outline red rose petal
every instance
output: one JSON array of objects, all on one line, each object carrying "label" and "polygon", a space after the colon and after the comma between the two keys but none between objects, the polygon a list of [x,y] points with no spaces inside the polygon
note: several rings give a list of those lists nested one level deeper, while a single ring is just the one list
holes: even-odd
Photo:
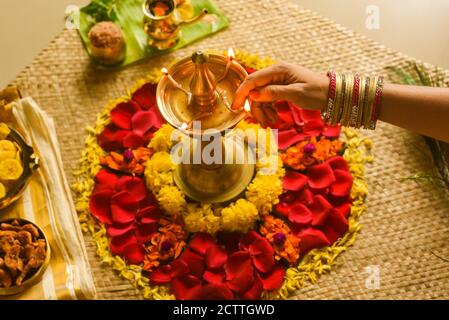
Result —
[{"label": "red rose petal", "polygon": [[297,200],[298,202],[303,204],[307,206],[311,204],[313,201],[313,194],[311,190],[309,189],[304,189],[301,193]]},{"label": "red rose petal", "polygon": [[243,65],[243,68],[248,72],[246,73],[251,74],[257,71],[256,70],[256,69]]},{"label": "red rose petal", "polygon": [[150,275],[150,281],[152,285],[164,285],[170,283],[172,279],[172,267],[169,263],[169,265],[164,265],[154,269]]},{"label": "red rose petal", "polygon": [[306,122],[315,121],[322,121],[321,114],[320,110],[305,109],[300,108],[299,107],[302,120]]},{"label": "red rose petal", "polygon": [[302,224],[302,225],[310,223],[312,220],[312,213],[307,207],[300,203],[293,205],[290,209],[288,217],[289,221],[296,224]]},{"label": "red rose petal", "polygon": [[232,291],[224,284],[209,284],[202,287],[200,296],[201,295],[200,299],[205,300],[232,300],[234,299],[234,295]]},{"label": "red rose petal", "polygon": [[156,106],[156,92],[157,84],[149,83],[145,83],[142,87],[137,90],[136,90],[132,96],[132,100],[133,100],[139,104],[143,109],[148,109],[152,107]]},{"label": "red rose petal", "polygon": [[181,276],[186,275],[190,272],[190,269],[188,265],[185,261],[185,260],[180,259],[176,259],[170,263],[171,267],[171,277],[173,278]]},{"label": "red rose petal", "polygon": [[131,223],[123,225],[115,224],[116,225],[106,226],[107,234],[110,238],[122,236],[130,232],[134,231],[134,224],[132,221]]},{"label": "red rose petal", "polygon": [[307,176],[304,175],[300,173],[293,171],[287,171],[283,179],[283,189],[285,190],[296,191],[300,191],[306,185],[307,181]]},{"label": "red rose petal", "polygon": [[349,195],[350,192],[352,187],[353,181],[352,175],[347,171],[341,170],[334,170],[335,182],[331,185],[330,190],[330,192],[333,196],[342,197]]},{"label": "red rose petal", "polygon": [[[329,187],[320,189],[309,188],[309,189],[313,195],[320,195],[324,197],[325,198],[330,198],[328,197],[329,193]],[[330,199],[329,200],[330,202]]]},{"label": "red rose petal", "polygon": [[348,163],[347,162],[344,158],[340,156],[336,156],[336,157],[331,158],[326,161],[331,167],[334,170],[340,170],[349,171]]},{"label": "red rose petal", "polygon": [[231,254],[239,250],[239,243],[242,237],[242,234],[238,232],[220,232],[216,234],[217,242],[221,245],[225,246],[226,250],[229,254]]},{"label": "red rose petal", "polygon": [[130,130],[131,128],[131,118],[140,108],[134,101],[130,101],[128,102],[124,102],[119,104],[110,112],[111,122],[121,129]]},{"label": "red rose petal", "polygon": [[266,238],[259,238],[253,242],[250,246],[250,252],[253,259],[253,263],[257,270],[261,272],[268,272],[273,266],[275,262],[274,257],[274,250],[273,248]]},{"label": "red rose petal", "polygon": [[343,216],[339,210],[334,209],[330,212],[327,223],[323,228],[324,233],[328,239],[330,244],[334,243],[336,240],[344,235],[348,229],[348,223],[347,219]]},{"label": "red rose petal", "polygon": [[305,134],[299,133],[294,129],[289,129],[291,130],[286,130],[278,132],[278,137],[277,135],[278,141],[278,149],[283,150],[298,142],[303,140],[306,136]]},{"label": "red rose petal", "polygon": [[204,260],[202,256],[194,252],[189,248],[187,248],[181,255],[179,259],[184,260],[189,267],[192,274],[200,278],[202,275],[204,271]]},{"label": "red rose petal", "polygon": [[140,133],[132,131],[129,131],[127,135],[123,138],[123,146],[127,148],[134,149],[136,149],[145,145],[145,141],[143,135],[140,134]]},{"label": "red rose petal", "polygon": [[126,191],[116,193],[111,200],[111,214],[113,222],[122,223],[128,223],[135,220],[137,209],[138,211],[138,202],[130,193]]},{"label": "red rose petal", "polygon": [[172,292],[178,300],[189,300],[193,299],[199,295],[201,288],[201,283],[200,279],[192,275],[185,275],[173,279],[171,283],[171,290]]},{"label": "red rose petal", "polygon": [[224,282],[226,276],[223,268],[218,270],[207,270],[203,273],[202,278],[207,282],[213,284],[219,284]]},{"label": "red rose petal", "polygon": [[254,280],[254,271],[252,265],[247,265],[244,261],[239,273],[232,279],[227,282],[227,286],[232,290],[235,292],[239,293],[240,292],[244,292],[248,290],[253,286]]},{"label": "red rose petal", "polygon": [[104,128],[103,132],[98,136],[98,140],[99,144],[103,150],[107,151],[107,152],[116,150],[120,150],[124,148],[123,143],[124,138],[129,134],[130,131],[117,128],[115,125],[111,124]]},{"label": "red rose petal", "polygon": [[307,176],[309,178],[308,183],[311,188],[317,189],[321,189],[329,187],[335,180],[335,177],[332,169],[328,163],[324,163],[313,166],[308,169]]},{"label": "red rose petal", "polygon": [[281,202],[275,206],[275,211],[282,216],[286,218],[288,218],[288,216],[290,212],[292,205],[288,204],[284,202]]},{"label": "red rose petal", "polygon": [[227,253],[226,249],[222,246],[215,245],[209,247],[205,254],[205,263],[208,269],[216,269],[221,267],[226,263],[227,259]]},{"label": "red rose petal", "polygon": [[100,169],[95,178],[97,184],[101,185],[102,188],[108,188],[112,190],[114,189],[117,181],[118,181],[119,177],[115,174],[105,169]]},{"label": "red rose petal", "polygon": [[227,263],[225,265],[226,278],[227,280],[231,280],[237,277],[243,269],[252,268],[252,264],[251,259],[249,252],[245,251],[237,251],[228,257]]},{"label": "red rose petal", "polygon": [[339,206],[334,208],[335,210],[339,211],[340,214],[347,219],[349,218],[351,211],[351,207],[350,203],[345,203]]},{"label": "red rose petal", "polygon": [[126,261],[130,264],[136,265],[140,265],[144,260],[145,254],[145,249],[142,245],[138,244],[130,244],[124,248],[123,255]]},{"label": "red rose petal", "polygon": [[276,128],[282,131],[283,130],[291,129],[293,127],[294,121],[292,113],[287,102],[288,101],[278,101],[274,103],[274,107],[277,111],[278,116],[278,120],[274,128]]},{"label": "red rose petal", "polygon": [[111,205],[111,200],[114,192],[110,190],[105,190],[103,191],[96,192],[91,195],[89,205],[89,209],[92,215],[99,220],[102,224],[112,224]]},{"label": "red rose petal", "polygon": [[260,234],[253,230],[251,231],[250,231],[241,238],[239,245],[240,250],[249,250],[250,245],[256,240],[263,237]]},{"label": "red rose petal", "polygon": [[159,226],[157,221],[153,223],[149,224],[138,224],[136,228],[135,227],[135,232],[138,243],[142,244],[146,244],[149,243],[154,234],[158,229]]},{"label": "red rose petal", "polygon": [[301,127],[305,124],[305,120],[302,117],[302,115],[301,108],[297,106],[290,102],[288,102],[289,107],[293,117],[294,121],[297,126]]},{"label": "red rose petal", "polygon": [[310,120],[306,122],[302,129],[303,129],[304,134],[311,136],[319,136],[324,127],[324,124],[322,120],[320,119],[318,120]]},{"label": "red rose petal", "polygon": [[139,217],[141,225],[142,224],[151,224],[156,223],[160,220],[161,214],[161,212],[159,208],[150,205],[142,209],[140,209],[137,213],[137,217]]},{"label": "red rose petal", "polygon": [[255,300],[260,299],[263,289],[263,284],[258,274],[255,274],[254,279],[254,281],[252,287],[242,294],[241,295],[242,299]]},{"label": "red rose petal", "polygon": [[320,195],[314,195],[312,204],[308,207],[312,213],[312,226],[320,226],[325,224],[326,220],[328,217],[329,213],[332,208],[331,204],[322,196]]},{"label": "red rose petal", "polygon": [[300,246],[300,250],[302,254],[304,254],[313,249],[323,247],[329,245],[330,243],[325,234],[320,230],[312,228],[306,228],[298,233],[297,236],[301,239]]},{"label": "red rose petal", "polygon": [[117,180],[116,187],[118,192],[119,191],[127,191],[132,194],[135,199],[139,202],[145,199],[148,195],[148,190],[143,179],[139,177],[125,176],[124,176]]},{"label": "red rose petal", "polygon": [[332,126],[326,125],[323,131],[322,130],[322,135],[326,137],[331,139],[333,138],[337,138],[339,137],[341,132],[341,128],[340,125],[336,125]]},{"label": "red rose petal", "polygon": [[279,289],[282,285],[285,275],[285,271],[286,273],[285,267],[279,262],[277,262],[270,272],[264,274],[260,274],[260,277],[263,285],[263,289],[269,291],[271,291]]},{"label": "red rose petal", "polygon": [[207,250],[212,246],[216,245],[216,243],[214,239],[210,234],[206,233],[196,233],[192,239],[189,244],[189,247],[194,251],[198,253],[203,256],[204,256]]},{"label": "red rose petal", "polygon": [[137,244],[137,240],[133,233],[127,233],[122,236],[111,238],[110,245],[111,252],[116,255],[122,256],[126,247],[129,245]]},{"label": "red rose petal", "polygon": [[148,111],[139,111],[134,114],[132,118],[132,125],[133,131],[143,136],[152,128],[160,128],[161,122],[159,114],[155,112],[156,108],[153,108]]}]

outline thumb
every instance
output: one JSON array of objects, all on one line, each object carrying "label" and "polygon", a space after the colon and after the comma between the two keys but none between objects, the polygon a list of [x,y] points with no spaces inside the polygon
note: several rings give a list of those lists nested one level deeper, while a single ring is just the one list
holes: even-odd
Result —
[{"label": "thumb", "polygon": [[271,102],[279,100],[284,100],[293,101],[297,100],[297,87],[289,85],[270,85],[264,87],[255,89],[250,91],[249,95],[252,100],[260,102]]}]

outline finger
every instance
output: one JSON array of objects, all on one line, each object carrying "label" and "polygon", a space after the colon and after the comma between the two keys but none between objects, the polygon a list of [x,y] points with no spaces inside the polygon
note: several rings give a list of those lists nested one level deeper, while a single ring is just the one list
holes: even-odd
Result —
[{"label": "finger", "polygon": [[259,123],[263,126],[266,126],[266,123],[267,121],[265,113],[264,114],[263,109],[260,104],[254,102],[251,108],[251,116]]},{"label": "finger", "polygon": [[298,86],[294,85],[269,85],[262,88],[258,88],[250,91],[249,95],[252,100],[260,102],[273,102],[278,100],[282,100],[295,101],[298,96]]},{"label": "finger", "polygon": [[258,87],[262,87],[267,85],[273,82],[279,74],[279,70],[274,66],[266,68],[249,75],[237,90],[233,105],[233,108],[239,108],[243,106],[244,102],[248,95],[250,91]]}]

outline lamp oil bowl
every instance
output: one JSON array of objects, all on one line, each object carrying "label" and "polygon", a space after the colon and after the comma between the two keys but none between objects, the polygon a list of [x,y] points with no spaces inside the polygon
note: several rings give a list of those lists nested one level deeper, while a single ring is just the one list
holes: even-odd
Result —
[{"label": "lamp oil bowl", "polygon": [[[183,161],[177,165],[174,175],[175,184],[191,199],[205,203],[221,203],[229,201],[241,194],[252,180],[255,169],[255,157],[252,150],[245,142],[235,138],[235,134],[230,130],[242,120],[246,114],[244,110],[232,110],[231,105],[237,89],[247,76],[245,69],[239,64],[233,61],[233,56],[195,52],[192,57],[188,57],[178,62],[169,69],[163,69],[164,75],[158,85],[157,92],[157,101],[160,112],[167,122],[189,137],[189,147],[183,149],[193,151],[184,156]],[[212,143],[219,143],[212,153],[220,152],[212,156],[219,161],[205,161],[204,156],[206,150],[211,150]],[[192,155],[200,155],[198,161],[193,161]]]},{"label": "lamp oil bowl", "polygon": [[151,47],[155,47],[159,50],[165,50],[174,47],[178,42],[181,36],[181,29],[182,25],[193,23],[204,17],[208,13],[205,9],[198,15],[189,19],[183,20],[177,9],[177,2],[174,0],[146,0],[143,5],[144,21],[144,29],[148,36],[148,43]]},{"label": "lamp oil bowl", "polygon": [[[39,159],[36,155],[33,148],[27,144],[22,136],[17,131],[12,128],[8,127],[9,133],[4,139],[8,145],[14,146],[16,151],[15,160],[21,163],[23,171],[17,179],[0,179],[3,188],[5,188],[4,196],[0,200],[0,210],[10,205],[19,199],[23,194],[33,173],[39,166]],[[5,159],[0,159],[0,161],[5,161]]]}]

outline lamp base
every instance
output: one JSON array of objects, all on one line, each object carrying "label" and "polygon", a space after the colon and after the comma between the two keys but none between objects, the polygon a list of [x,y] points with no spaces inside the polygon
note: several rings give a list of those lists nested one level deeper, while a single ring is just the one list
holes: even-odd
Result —
[{"label": "lamp base", "polygon": [[196,201],[204,203],[221,203],[230,201],[243,193],[253,178],[255,170],[255,157],[252,149],[246,143],[227,137],[223,137],[223,144],[225,157],[232,155],[233,161],[227,161],[223,164],[213,164],[209,165],[203,164],[179,164],[174,172],[174,180],[177,186],[190,198]]}]

